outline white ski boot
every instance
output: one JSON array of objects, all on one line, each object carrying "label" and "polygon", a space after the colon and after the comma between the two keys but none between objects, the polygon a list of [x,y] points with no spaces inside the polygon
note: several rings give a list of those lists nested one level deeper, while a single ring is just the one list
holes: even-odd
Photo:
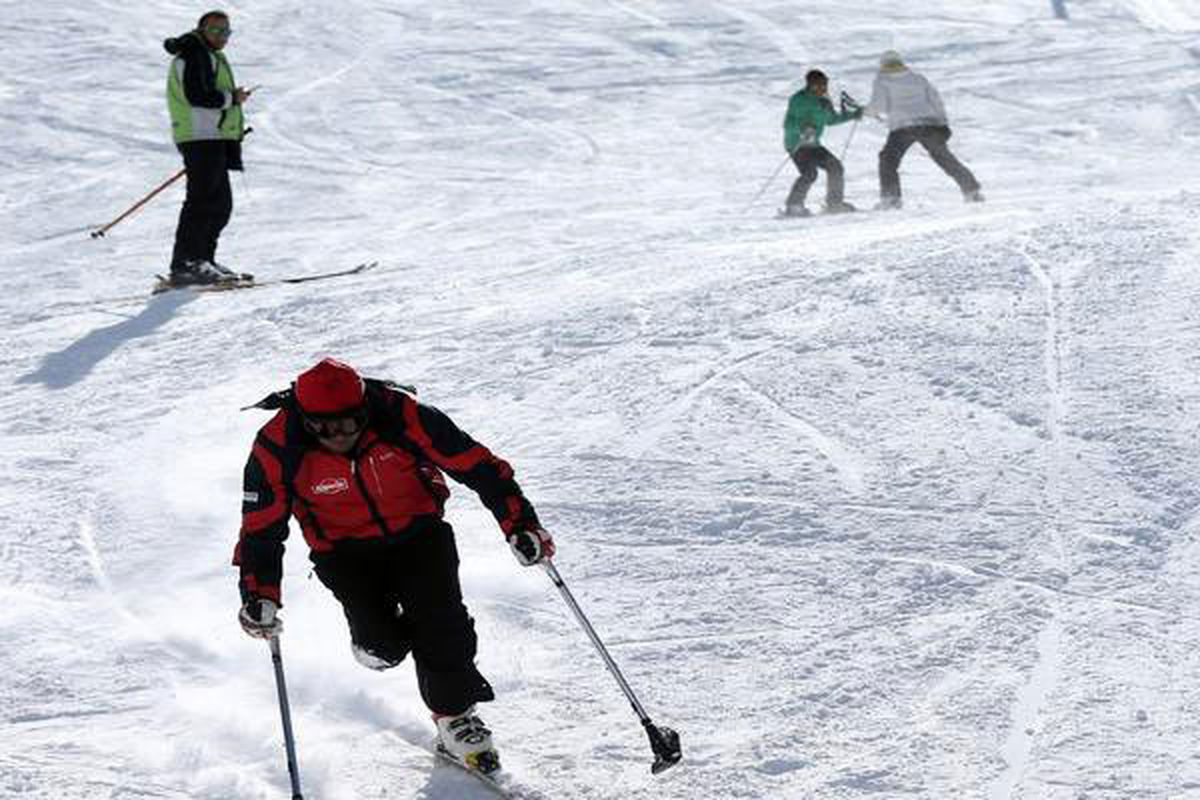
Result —
[{"label": "white ski boot", "polygon": [[436,746],[443,754],[469,768],[485,774],[495,772],[500,766],[498,753],[494,750],[490,731],[475,713],[475,708],[472,706],[460,714],[451,716],[435,716],[434,720],[438,730]]}]

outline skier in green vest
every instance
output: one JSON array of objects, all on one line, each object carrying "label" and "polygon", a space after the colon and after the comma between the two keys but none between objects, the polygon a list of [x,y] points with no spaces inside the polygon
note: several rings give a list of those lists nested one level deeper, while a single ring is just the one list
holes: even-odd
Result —
[{"label": "skier in green vest", "polygon": [[228,170],[242,170],[241,143],[244,133],[243,107],[253,91],[237,85],[223,50],[232,32],[228,15],[216,9],[201,16],[195,30],[164,41],[164,48],[172,57],[167,80],[167,101],[174,141],[183,158],[187,177],[186,195],[179,217],[170,269],[171,284],[179,285],[224,283],[252,279],[218,264],[214,258],[218,240],[232,213],[232,198]]},{"label": "skier in green vest", "polygon": [[861,118],[863,112],[861,108],[845,108],[839,113],[828,98],[828,78],[822,71],[814,69],[807,72],[805,88],[791,96],[784,122],[784,145],[800,173],[791,188],[783,214],[787,216],[810,216],[804,204],[808,191],[817,178],[818,168],[826,171],[826,213],[841,213],[857,210],[844,200],[844,171],[841,161],[831,152],[821,145],[820,140],[825,127]]}]

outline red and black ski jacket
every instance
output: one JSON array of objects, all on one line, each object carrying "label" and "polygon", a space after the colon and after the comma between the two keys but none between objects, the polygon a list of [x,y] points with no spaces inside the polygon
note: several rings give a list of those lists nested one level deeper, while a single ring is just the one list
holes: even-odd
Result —
[{"label": "red and black ski jacket", "polygon": [[257,406],[280,409],[258,433],[244,472],[242,525],[232,564],[241,568],[239,586],[244,600],[254,596],[279,602],[284,548],[290,517],[296,517],[313,557],[336,552],[340,543],[416,535],[442,516],[444,504],[449,495],[443,472],[474,490],[496,518],[505,534],[538,525],[536,513],[514,479],[512,467],[457,427],[443,412],[419,402],[387,381],[365,380],[369,420],[353,451],[344,455],[325,450],[305,428],[290,389],[272,394]]}]

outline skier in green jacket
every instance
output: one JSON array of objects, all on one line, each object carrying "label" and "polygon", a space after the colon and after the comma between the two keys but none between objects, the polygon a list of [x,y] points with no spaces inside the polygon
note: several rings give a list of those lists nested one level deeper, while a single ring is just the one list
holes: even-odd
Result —
[{"label": "skier in green jacket", "polygon": [[224,50],[232,33],[228,14],[215,9],[201,16],[195,29],[164,41],[164,48],[172,57],[168,72],[166,97],[174,141],[183,158],[187,176],[186,196],[179,216],[170,270],[170,285],[233,283],[249,280],[252,276],[238,273],[214,261],[218,240],[231,215],[233,202],[228,170],[242,170],[241,142],[245,132],[243,109],[253,90],[237,85]]},{"label": "skier in green jacket", "polygon": [[855,207],[844,200],[844,172],[842,164],[836,156],[820,144],[821,136],[826,126],[839,124],[861,118],[863,111],[857,107],[836,111],[828,96],[828,78],[821,70],[813,69],[806,74],[806,87],[791,97],[784,123],[784,145],[800,173],[792,186],[783,213],[787,216],[810,216],[804,202],[808,191],[817,178],[818,168],[826,171],[826,194],[825,211],[830,214],[854,211]]}]

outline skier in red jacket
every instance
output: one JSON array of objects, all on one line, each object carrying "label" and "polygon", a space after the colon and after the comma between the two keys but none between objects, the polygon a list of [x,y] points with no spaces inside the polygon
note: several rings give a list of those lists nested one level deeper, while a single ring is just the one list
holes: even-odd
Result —
[{"label": "skier in red jacket", "polygon": [[243,521],[233,563],[240,568],[241,625],[250,636],[268,638],[280,632],[282,560],[290,517],[298,521],[318,577],[343,605],[355,657],[365,666],[380,670],[395,667],[411,652],[421,695],[434,717],[440,744],[455,757],[487,772],[499,765],[489,732],[475,712],[475,703],[494,700],[493,689],[475,667],[476,633],[460,591],[454,531],[443,518],[443,505],[449,494],[444,473],[472,488],[494,515],[520,563],[529,567],[554,554],[554,543],[514,479],[512,467],[459,429],[447,416],[386,381],[363,380],[352,367],[327,358],[300,375],[290,388],[268,396],[257,406],[279,411],[257,434],[244,474]]}]

